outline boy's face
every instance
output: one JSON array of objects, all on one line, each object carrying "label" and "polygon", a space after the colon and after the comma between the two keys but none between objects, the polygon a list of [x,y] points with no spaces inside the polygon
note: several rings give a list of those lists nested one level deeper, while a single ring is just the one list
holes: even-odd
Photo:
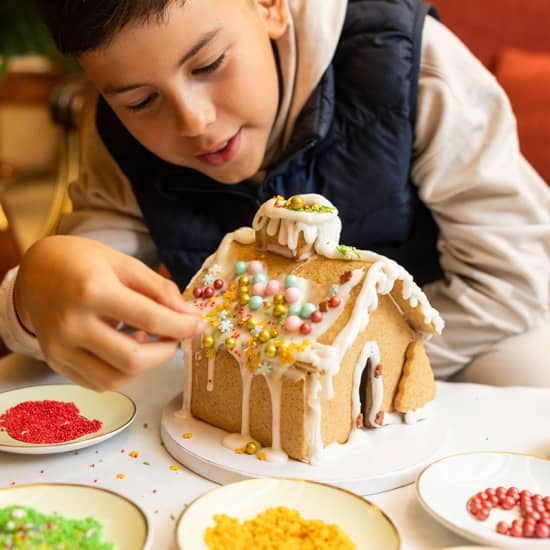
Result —
[{"label": "boy's face", "polygon": [[235,183],[254,175],[261,166],[269,135],[276,116],[279,98],[278,75],[270,40],[278,38],[286,29],[286,0],[187,0],[184,5],[175,1],[169,6],[166,21],[160,22],[154,19],[144,25],[129,25],[122,29],[107,46],[84,54],[79,59],[86,72],[130,133],[149,150],[170,163],[195,169],[222,183]]}]

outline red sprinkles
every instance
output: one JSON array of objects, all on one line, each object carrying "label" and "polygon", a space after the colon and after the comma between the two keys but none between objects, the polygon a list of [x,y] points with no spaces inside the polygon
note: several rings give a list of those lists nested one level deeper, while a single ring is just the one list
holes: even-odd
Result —
[{"label": "red sprinkles", "polygon": [[81,416],[80,412],[75,403],[50,400],[25,401],[9,409],[0,416],[0,431],[6,431],[13,439],[34,444],[59,443],[70,441],[91,433],[99,431],[103,423],[99,420],[89,420]]}]

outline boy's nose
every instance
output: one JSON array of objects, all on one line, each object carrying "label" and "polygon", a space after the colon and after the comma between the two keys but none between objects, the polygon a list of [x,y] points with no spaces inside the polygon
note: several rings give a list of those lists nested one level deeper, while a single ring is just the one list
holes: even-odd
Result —
[{"label": "boy's nose", "polygon": [[177,122],[180,135],[187,137],[193,137],[203,134],[207,127],[215,121],[216,116],[214,106],[208,102],[200,102],[202,101],[193,102],[181,100],[177,106]]}]

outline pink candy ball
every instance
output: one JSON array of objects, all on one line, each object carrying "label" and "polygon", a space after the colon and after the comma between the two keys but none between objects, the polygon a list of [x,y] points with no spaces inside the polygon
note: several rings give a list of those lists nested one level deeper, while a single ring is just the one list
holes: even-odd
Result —
[{"label": "pink candy ball", "polygon": [[265,285],[261,283],[255,283],[252,287],[251,291],[251,295],[254,296],[261,296],[263,297],[265,295],[266,285]]},{"label": "pink candy ball", "polygon": [[280,282],[276,280],[270,280],[267,284],[265,291],[267,296],[272,296],[277,294],[280,293],[282,286]]},{"label": "pink candy ball", "polygon": [[301,298],[301,292],[298,288],[294,287],[291,287],[285,290],[285,298],[287,303],[294,303],[300,300]]},{"label": "pink candy ball", "polygon": [[254,274],[258,273],[263,272],[263,266],[261,262],[257,260],[253,260],[248,263],[248,271],[250,274]]},{"label": "pink candy ball", "polygon": [[290,332],[295,332],[299,331],[303,321],[300,317],[296,316],[288,316],[285,321],[284,323],[284,327]]}]

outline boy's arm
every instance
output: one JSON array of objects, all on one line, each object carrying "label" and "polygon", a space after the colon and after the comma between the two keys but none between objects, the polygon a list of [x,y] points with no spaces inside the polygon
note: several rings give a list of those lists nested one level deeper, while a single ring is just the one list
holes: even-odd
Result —
[{"label": "boy's arm", "polygon": [[442,313],[447,325],[445,333],[430,343],[434,365],[439,375],[451,374],[450,366],[464,364],[488,345],[508,336],[520,333],[542,322],[548,314],[550,270],[550,190],[522,156],[519,149],[515,120],[508,99],[495,79],[445,27],[428,16],[424,31],[416,130],[415,153],[412,175],[423,201],[429,206],[440,229],[439,247],[446,280],[429,286],[426,290],[432,302]]}]

